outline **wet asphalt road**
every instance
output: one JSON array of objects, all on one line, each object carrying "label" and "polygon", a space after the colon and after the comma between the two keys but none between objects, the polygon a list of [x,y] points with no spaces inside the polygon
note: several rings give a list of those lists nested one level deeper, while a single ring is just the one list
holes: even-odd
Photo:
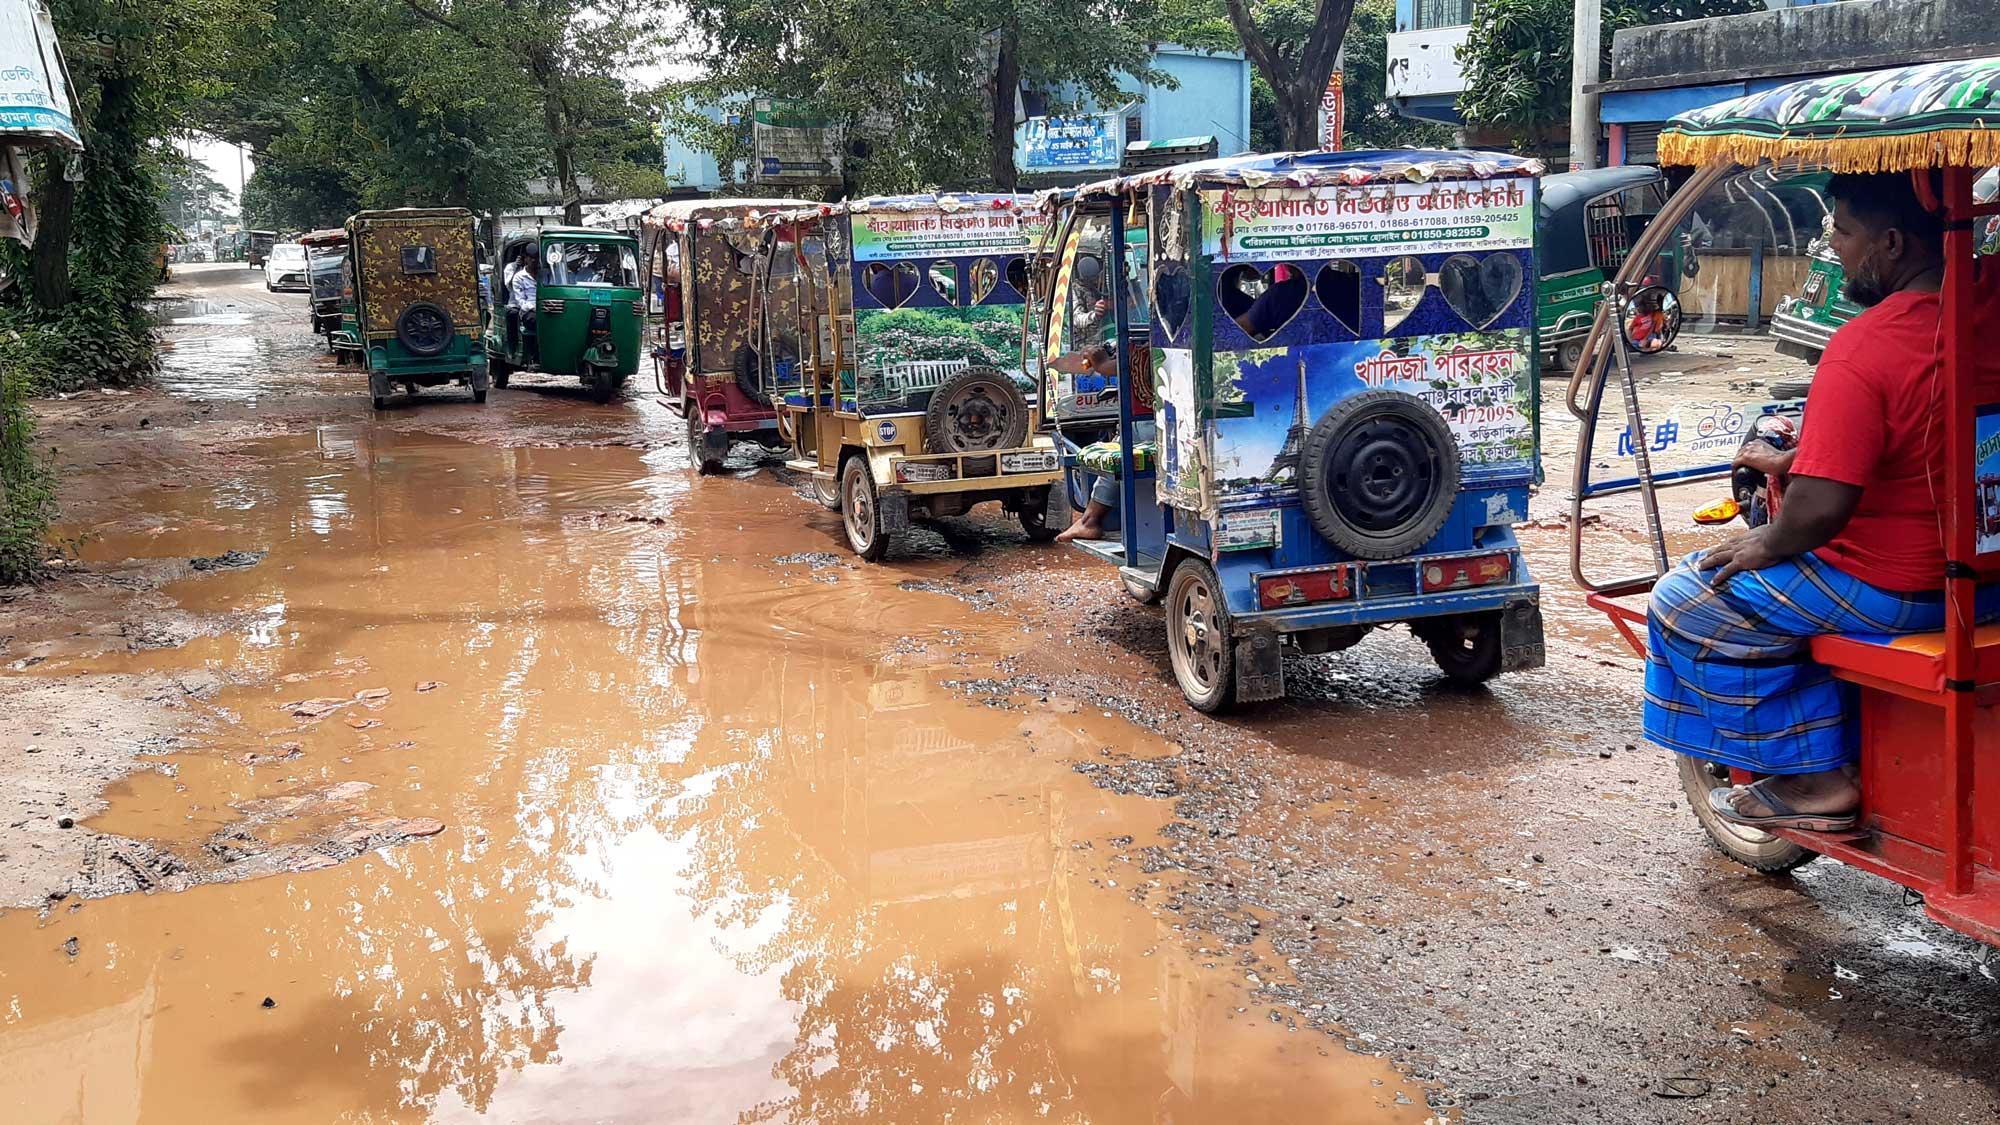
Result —
[{"label": "wet asphalt road", "polygon": [[[179,612],[223,625],[143,653],[51,644],[39,676],[212,672],[226,683],[161,771],[119,782],[87,829],[185,859],[196,886],[1,915],[1,1099],[35,1120],[194,1120],[200,1106],[276,1118],[570,1120],[578,1094],[605,1120],[1424,1120],[1626,1122],[2000,1120],[2000,991],[1973,945],[1925,921],[1889,884],[1824,861],[1781,880],[1750,875],[1706,848],[1663,756],[1637,743],[1637,664],[1567,584],[1560,530],[1522,530],[1545,589],[1551,667],[1473,692],[1450,691],[1402,633],[1291,665],[1292,699],[1221,721],[1193,715],[1170,687],[1157,612],[1128,602],[1088,559],[1027,545],[999,516],[951,522],[881,568],[848,557],[834,521],[746,450],[729,477],[693,479],[672,417],[636,385],[606,408],[555,380],[529,380],[477,407],[448,387],[374,417],[359,378],[326,362],[303,328],[303,301],[218,267],[185,271],[159,391],[50,405],[43,427],[71,471],[69,514],[87,566],[255,546],[263,564],[165,588]],[[1690,341],[1684,362],[1715,384],[1767,375],[1760,343]],[[361,825],[444,823],[438,836],[337,847]],[[1631,512],[1610,511],[1605,568],[1632,562]],[[286,710],[305,697],[350,700],[322,719]],[[1551,462],[1568,440],[1549,389]],[[1534,514],[1554,518],[1555,483]]]}]

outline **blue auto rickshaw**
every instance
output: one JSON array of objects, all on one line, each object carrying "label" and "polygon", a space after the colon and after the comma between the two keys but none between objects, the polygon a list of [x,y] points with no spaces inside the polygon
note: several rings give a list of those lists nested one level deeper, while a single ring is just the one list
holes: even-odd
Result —
[{"label": "blue auto rickshaw", "polygon": [[1283,650],[1323,653],[1350,647],[1376,627],[1407,622],[1451,681],[1474,683],[1545,660],[1539,593],[1514,534],[1538,475],[1538,357],[1534,313],[1537,161],[1486,152],[1380,151],[1230,157],[1104,181],[1052,202],[1061,226],[1041,286],[1044,368],[1115,373],[1119,422],[1114,439],[1066,448],[1072,498],[1117,482],[1103,538],[1077,544],[1118,568],[1124,588],[1146,603],[1164,600],[1170,662],[1187,700],[1204,712],[1284,695]]}]

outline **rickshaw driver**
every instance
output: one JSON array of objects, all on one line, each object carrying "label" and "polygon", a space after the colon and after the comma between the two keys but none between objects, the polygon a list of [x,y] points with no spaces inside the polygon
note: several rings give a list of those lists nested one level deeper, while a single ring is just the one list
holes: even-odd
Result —
[{"label": "rickshaw driver", "polygon": [[[1836,333],[1820,361],[1797,450],[1770,468],[1789,470],[1784,503],[1774,520],[1690,557],[1658,582],[1651,597],[1643,727],[1648,740],[1682,753],[1768,776],[1752,785],[1712,790],[1709,804],[1725,820],[1754,827],[1838,831],[1854,826],[1860,795],[1852,770],[1858,747],[1847,714],[1851,691],[1809,658],[1809,640],[1820,633],[1919,633],[1943,628],[1945,556],[1938,507],[1945,435],[1937,420],[1942,358],[1940,291],[1944,263],[1942,218],[1922,207],[1906,173],[1834,176],[1834,246],[1846,268],[1850,297],[1867,308]],[[1982,285],[1982,319],[1995,312],[1992,285]],[[1988,355],[1982,383],[2000,374],[2000,356]],[[2000,607],[1981,590],[1980,617]]]}]

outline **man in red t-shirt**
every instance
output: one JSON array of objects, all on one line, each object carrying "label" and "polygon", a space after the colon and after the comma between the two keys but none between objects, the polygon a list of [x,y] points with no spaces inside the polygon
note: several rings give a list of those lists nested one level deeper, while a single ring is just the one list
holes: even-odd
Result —
[{"label": "man in red t-shirt", "polygon": [[1848,298],[1867,308],[1835,333],[1818,365],[1797,450],[1762,457],[1753,467],[1786,474],[1783,504],[1775,520],[1691,557],[1657,584],[1652,599],[1644,724],[1648,738],[1677,752],[1767,775],[1755,785],[1712,791],[1710,808],[1720,818],[1751,826],[1838,830],[1853,826],[1860,797],[1850,767],[1856,747],[1847,690],[1808,657],[1811,636],[1839,632],[1897,633],[1943,627],[1941,307],[1943,221],[1920,204],[1907,174],[1835,175],[1832,244],[1843,264]]}]

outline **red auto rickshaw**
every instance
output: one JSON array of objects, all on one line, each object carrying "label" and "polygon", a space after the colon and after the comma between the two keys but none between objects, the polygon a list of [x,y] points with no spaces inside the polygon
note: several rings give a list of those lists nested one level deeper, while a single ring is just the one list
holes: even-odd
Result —
[{"label": "red auto rickshaw", "polygon": [[[1973,599],[1980,585],[2000,578],[2000,537],[1990,533],[1981,475],[2000,459],[2000,402],[1981,401],[1973,377],[1979,340],[1996,326],[1978,324],[1974,289],[1993,286],[1994,262],[1975,259],[1975,223],[2000,212],[2000,204],[1975,202],[1973,182],[2000,159],[2000,58],[1921,65],[1802,81],[1692,112],[1667,124],[1659,141],[1662,160],[1697,168],[1636,244],[1616,282],[1621,298],[1636,293],[1642,273],[1702,198],[1721,190],[1734,175],[1817,171],[1909,172],[1921,200],[1945,213],[1947,264],[1942,293],[1944,471],[1938,485],[1948,567],[1940,579],[1946,601],[1946,629],[1932,634],[1821,636],[1812,642],[1812,657],[1858,688],[1858,708],[1847,719],[1859,726],[1861,810],[1855,829],[1837,833],[1743,828],[1712,814],[1707,799],[1710,789],[1755,780],[1751,774],[1681,755],[1680,776],[1694,810],[1722,852],[1762,872],[1781,872],[1826,855],[1919,892],[1930,918],[1992,946],[2000,945],[2000,626],[1976,626]],[[1735,441],[1689,440],[1677,419],[1687,400],[1661,402],[1657,380],[1637,381],[1608,301],[1603,302],[1570,386],[1568,405],[1581,422],[1570,510],[1571,562],[1576,579],[1635,649],[1645,651],[1645,595],[1670,566],[1662,492],[1727,478]],[[1584,572],[1585,507],[1593,500],[1637,493],[1650,542],[1652,573],[1596,579]],[[1773,405],[1747,401],[1737,407],[1753,418]],[[1619,541],[1604,534],[1593,541],[1614,552]]]},{"label": "red auto rickshaw", "polygon": [[657,387],[664,403],[686,420],[690,461],[703,473],[719,469],[734,440],[755,441],[769,448],[784,448],[776,415],[761,386],[754,347],[752,296],[758,237],[752,226],[759,213],[801,207],[801,201],[782,199],[698,199],[663,203],[641,219],[647,299],[658,317],[660,338],[653,350]]}]

